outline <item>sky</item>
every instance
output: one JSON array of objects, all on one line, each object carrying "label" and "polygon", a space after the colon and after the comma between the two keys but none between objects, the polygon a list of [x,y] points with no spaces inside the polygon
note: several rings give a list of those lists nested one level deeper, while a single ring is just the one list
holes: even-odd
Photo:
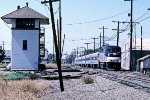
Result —
[{"label": "sky", "polygon": [[[63,54],[68,54],[75,49],[82,47],[86,47],[86,43],[92,43],[90,44],[89,45],[89,49],[93,49],[94,43],[93,45],[94,40],[90,38],[98,38],[102,32],[101,27],[109,28],[105,30],[105,37],[109,38],[113,38],[116,34],[118,32],[111,30],[117,28],[117,23],[113,23],[112,21],[118,21],[122,22],[125,21],[129,22],[130,20],[130,16],[129,18],[128,13],[130,13],[130,1],[118,0],[62,0],[62,34],[65,34],[66,38],[65,39],[64,49]],[[134,25],[133,29],[134,29],[133,35],[134,34],[136,33],[138,39],[139,37],[140,39],[140,27],[143,26],[143,38],[147,38],[150,39],[150,30],[149,32],[150,24],[149,25],[150,21],[149,15],[150,17],[150,11],[147,10],[147,8],[150,8],[150,0],[134,0],[133,9],[133,20],[136,22],[141,22],[138,24]],[[50,18],[50,21],[51,21],[49,10],[47,6],[43,5],[40,2],[43,0],[1,0],[0,3],[1,10],[0,11],[0,17],[1,17],[11,12],[16,10],[18,5],[22,7],[26,6],[26,2],[30,3],[29,4],[29,7],[33,9]],[[5,24],[0,18],[0,45],[2,45],[2,41],[6,42],[5,43],[5,49],[11,49],[11,25],[9,25]],[[46,30],[46,48],[48,49],[49,53],[52,53],[53,49],[53,37],[52,33],[51,22],[50,23],[50,25],[48,25],[44,26]],[[130,28],[128,24],[124,24],[120,23],[120,29],[127,29],[124,33],[120,33],[119,46],[123,46],[124,41],[126,40],[130,31]],[[55,16],[55,23],[58,18],[59,13],[58,12],[58,2],[53,3],[53,4]],[[116,45],[116,38],[115,37],[112,41],[107,41],[105,42],[111,45]],[[96,48],[100,47],[99,46],[99,39],[96,39]]]}]

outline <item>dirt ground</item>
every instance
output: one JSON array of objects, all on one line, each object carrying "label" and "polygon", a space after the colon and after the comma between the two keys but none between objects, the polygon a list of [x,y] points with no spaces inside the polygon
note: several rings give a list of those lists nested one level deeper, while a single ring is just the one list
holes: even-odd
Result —
[{"label": "dirt ground", "polygon": [[[0,100],[150,100],[150,93],[148,93],[139,89],[133,88],[135,87],[131,87],[118,83],[119,82],[109,80],[102,77],[98,74],[90,75],[90,78],[91,76],[93,82],[90,82],[90,84],[85,84],[85,83],[82,78],[76,79],[65,79],[63,80],[64,86],[64,92],[62,92],[61,93],[59,84],[60,86],[59,80],[46,80],[40,79],[32,80],[28,79],[24,80],[4,80],[0,79],[0,96],[1,96]],[[5,74],[9,72],[5,71],[0,71],[0,76],[4,75]]]}]

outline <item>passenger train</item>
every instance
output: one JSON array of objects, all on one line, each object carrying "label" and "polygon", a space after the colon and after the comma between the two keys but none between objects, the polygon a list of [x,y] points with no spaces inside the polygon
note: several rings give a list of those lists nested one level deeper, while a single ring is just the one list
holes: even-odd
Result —
[{"label": "passenger train", "polygon": [[118,46],[114,46],[106,45],[108,46],[103,46],[101,47],[99,52],[94,53],[75,58],[75,63],[74,61],[75,65],[77,65],[87,67],[94,67],[106,69],[111,69],[120,70],[121,68],[121,48]]}]

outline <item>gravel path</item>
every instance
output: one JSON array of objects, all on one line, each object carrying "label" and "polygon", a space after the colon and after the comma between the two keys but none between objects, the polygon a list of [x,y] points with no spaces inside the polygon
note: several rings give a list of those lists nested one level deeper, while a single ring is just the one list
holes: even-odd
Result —
[{"label": "gravel path", "polygon": [[133,88],[134,87],[129,87],[125,85],[103,78],[100,76],[96,75],[92,75],[93,80],[94,78],[94,83],[90,84],[84,84],[81,79],[78,79],[64,80],[64,85],[65,91],[60,93],[59,82],[58,80],[54,80],[50,81],[51,85],[54,87],[53,91],[47,91],[45,95],[42,97],[38,99],[43,100],[150,100],[150,93],[145,92],[141,90]]}]

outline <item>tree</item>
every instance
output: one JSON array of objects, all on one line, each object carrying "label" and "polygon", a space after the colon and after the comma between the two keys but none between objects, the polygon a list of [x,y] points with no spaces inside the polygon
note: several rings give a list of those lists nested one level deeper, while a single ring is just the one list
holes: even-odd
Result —
[{"label": "tree", "polygon": [[1,49],[0,50],[0,63],[4,60],[5,56],[5,51]]},{"label": "tree", "polygon": [[94,51],[99,52],[100,50],[100,48],[98,48]]},{"label": "tree", "polygon": [[52,53],[48,54],[48,61],[52,63],[56,63],[56,55],[54,54],[50,54]]},{"label": "tree", "polygon": [[93,49],[89,49],[84,51],[84,55],[87,55],[93,53],[95,51]]},{"label": "tree", "polygon": [[70,55],[67,55],[66,59],[68,64],[74,63],[73,62],[75,59],[76,55],[75,51],[72,51]]}]

